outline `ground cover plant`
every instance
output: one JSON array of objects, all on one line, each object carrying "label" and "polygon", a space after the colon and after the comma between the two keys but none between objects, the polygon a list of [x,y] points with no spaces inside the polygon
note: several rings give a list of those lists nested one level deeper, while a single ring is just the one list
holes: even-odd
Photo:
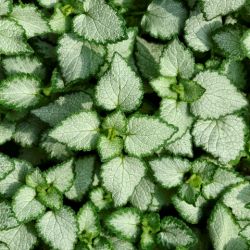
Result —
[{"label": "ground cover plant", "polygon": [[250,150],[249,131],[250,5],[250,0],[56,0],[22,1],[0,0],[0,250],[56,249],[61,250],[156,250],[160,249],[197,250],[250,250]]}]

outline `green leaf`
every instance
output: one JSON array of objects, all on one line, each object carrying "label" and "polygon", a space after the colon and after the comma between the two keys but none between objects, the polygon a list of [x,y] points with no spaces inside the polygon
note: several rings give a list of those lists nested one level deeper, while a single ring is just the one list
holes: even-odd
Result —
[{"label": "green leaf", "polygon": [[60,210],[55,212],[49,211],[38,220],[37,225],[37,229],[40,235],[53,249],[64,250],[73,250],[77,235],[77,226],[75,216],[73,212],[68,208],[65,207]]},{"label": "green leaf", "polygon": [[0,180],[4,179],[4,178],[14,170],[14,165],[10,158],[9,158],[5,155],[1,153],[0,154]]},{"label": "green leaf", "polygon": [[83,150],[88,151],[95,148],[98,135],[98,129],[100,124],[99,119],[96,112],[86,111],[81,112],[73,115],[64,120],[55,128],[48,135],[62,143],[64,143],[71,148],[78,150]]},{"label": "green leaf", "polygon": [[42,6],[46,8],[52,8],[55,4],[59,2],[61,0],[38,0],[38,3]]},{"label": "green leaf", "polygon": [[218,158],[222,163],[226,163],[231,160],[235,160],[239,154],[241,150],[244,150],[244,135],[245,125],[242,118],[238,117],[235,115],[229,115],[216,120],[198,120],[195,124],[192,133],[196,146],[201,146],[205,150],[213,155],[213,156]]},{"label": "green leaf", "polygon": [[34,114],[43,121],[46,122],[52,126],[54,126],[65,119],[71,115],[75,113],[77,113],[83,110],[91,110],[93,106],[93,102],[92,99],[87,93],[83,92],[75,92],[77,93],[73,93],[63,96],[61,96],[53,102],[47,105],[37,109],[33,110],[32,113]]},{"label": "green leaf", "polygon": [[30,187],[35,189],[36,188],[39,186],[44,185],[48,184],[47,183],[45,178],[43,174],[39,168],[36,168],[34,171],[26,175],[26,185]]},{"label": "green leaf", "polygon": [[106,53],[104,47],[87,42],[80,39],[70,34],[64,34],[59,41],[58,46],[58,56],[59,64],[61,68],[63,77],[64,77],[67,83],[78,80],[83,80],[95,74],[104,61],[104,57]]},{"label": "green leaf", "polygon": [[32,250],[37,242],[37,238],[34,233],[34,228],[29,225],[26,225],[22,224],[12,229],[4,230],[0,231],[0,241],[4,242],[8,247],[9,250],[17,250],[15,249],[22,250]]},{"label": "green leaf", "polygon": [[189,108],[187,103],[175,100],[167,99],[166,98],[161,101],[160,108],[160,116],[163,120],[169,124],[173,125],[174,127],[178,128],[178,130],[172,137],[168,143],[171,143],[182,137],[191,126],[193,122],[193,118],[189,112]]},{"label": "green leaf", "polygon": [[12,9],[12,1],[10,0],[0,0],[0,16],[3,16],[9,14],[9,13]]},{"label": "green leaf", "polygon": [[156,150],[160,149],[171,137],[177,129],[173,127],[162,121],[158,118],[153,116],[139,115],[134,115],[129,119],[127,129],[127,136],[125,140],[125,148],[128,154],[134,155],[140,157],[149,155],[153,154]]},{"label": "green leaf", "polygon": [[110,204],[112,200],[111,195],[105,191],[102,187],[97,187],[90,192],[89,197],[90,199],[97,209],[97,210],[101,211],[101,210],[109,208]]},{"label": "green leaf", "polygon": [[122,157],[117,157],[106,163],[102,165],[102,170],[101,174],[103,182],[103,186],[110,192],[112,193],[112,197],[114,201],[115,206],[121,206],[127,203],[128,200],[133,193],[136,187],[140,182],[141,178],[144,176],[145,172],[144,162],[134,157],[124,156]]},{"label": "green leaf", "polygon": [[8,76],[14,75],[18,73],[31,74],[35,75],[43,79],[45,76],[45,70],[43,65],[41,61],[37,57],[29,55],[19,55],[17,56],[7,57],[2,60],[3,67]]},{"label": "green leaf", "polygon": [[1,29],[0,36],[0,52],[1,54],[10,55],[16,55],[22,53],[32,53],[33,51],[26,41],[25,37],[25,33],[22,27],[18,25],[15,21],[6,19],[1,19],[0,22],[0,31]]},{"label": "green leaf", "polygon": [[163,40],[169,40],[172,36],[176,35],[180,32],[184,25],[185,20],[187,16],[187,11],[182,3],[183,2],[172,0],[153,0],[149,6],[148,5],[147,11],[142,18],[141,25],[144,31],[148,33],[155,38],[159,38]]},{"label": "green leaf", "polygon": [[131,242],[124,240],[114,237],[113,237],[108,240],[110,240],[114,250],[122,250],[120,249],[129,250],[135,250],[135,248]]},{"label": "green leaf", "polygon": [[[0,233],[2,229],[3,230],[4,230],[16,227],[18,226],[18,222],[13,212],[10,204],[6,201],[1,201],[0,204]],[[1,246],[0,248],[1,250]]]},{"label": "green leaf", "polygon": [[192,224],[198,224],[200,220],[203,215],[203,210],[207,202],[203,196],[202,195],[198,196],[196,201],[195,204],[190,204],[183,200],[177,195],[174,195],[172,199],[173,204],[175,208],[184,220]]},{"label": "green leaf", "polygon": [[209,20],[221,15],[226,15],[237,10],[241,7],[242,7],[245,2],[245,0],[211,0],[201,0],[201,6],[207,20],[208,19]]},{"label": "green leaf", "polygon": [[80,239],[83,240],[89,240],[88,237],[91,239],[95,238],[100,232],[100,224],[99,220],[98,215],[92,203],[88,202],[81,207],[77,215],[78,229],[78,234],[80,235]]},{"label": "green leaf", "polygon": [[191,165],[189,161],[184,159],[175,158],[169,157],[161,157],[163,158],[159,158],[152,160],[149,161],[149,164],[157,181],[165,188],[170,188],[178,186],[182,184],[184,175],[186,173],[191,169]]},{"label": "green leaf", "polygon": [[83,14],[78,15],[74,18],[73,23],[73,30],[79,35],[90,41],[93,41],[99,43],[104,43],[115,42],[120,40],[125,37],[125,27],[123,19],[117,14],[113,8],[107,4],[106,4],[104,0],[87,0],[83,2]]},{"label": "green leaf", "polygon": [[127,121],[126,117],[122,112],[118,111],[114,112],[109,115],[103,120],[102,125],[103,129],[108,131],[109,133],[110,129],[114,134],[115,135],[123,136],[126,132],[127,126]]},{"label": "green leaf", "polygon": [[161,232],[157,234],[157,239],[158,243],[167,249],[172,249],[178,247],[185,247],[189,248],[195,244],[197,240],[195,235],[192,231],[185,223],[178,219],[170,216],[166,217],[164,217],[161,222]]},{"label": "green leaf", "polygon": [[94,156],[86,156],[80,159],[78,159],[75,163],[75,167],[74,171],[75,173],[75,177],[73,181],[73,185],[71,187],[65,194],[68,199],[76,200],[77,201],[81,201],[84,195],[87,191],[92,183],[95,161],[96,160]]},{"label": "green leaf", "polygon": [[52,168],[50,168],[46,171],[44,175],[48,184],[52,185],[56,188],[62,193],[66,192],[67,191],[71,188],[73,181],[74,177],[73,168],[73,161],[71,158],[70,160],[55,166]]},{"label": "green leaf", "polygon": [[188,157],[192,158],[193,156],[193,151],[192,136],[190,130],[188,129],[184,135],[180,138],[175,141],[175,142],[168,144],[165,148],[167,151],[175,155],[187,156]]},{"label": "green leaf", "polygon": [[248,182],[244,182],[238,184],[233,187],[227,192],[225,194],[223,197],[222,201],[225,205],[231,209],[233,214],[235,215],[238,220],[250,220],[250,210],[247,206],[250,200],[250,185]]},{"label": "green leaf", "polygon": [[[195,205],[200,194],[201,177],[194,175],[192,175],[186,182],[181,185],[178,191],[178,194],[181,199],[189,204],[194,205]],[[189,181],[194,181],[195,184],[193,185],[190,184]],[[197,185],[198,187],[195,186]]]},{"label": "green leaf", "polygon": [[213,210],[208,223],[209,234],[211,238],[214,248],[215,249],[220,250],[229,249],[242,250],[246,250],[249,248],[248,247],[244,239],[239,236],[240,228],[233,218],[232,214],[231,214],[230,210],[220,203],[218,203]]},{"label": "green leaf", "polygon": [[36,191],[32,188],[27,186],[23,186],[18,190],[13,198],[12,206],[16,217],[20,222],[25,223],[26,223],[37,218],[45,212],[45,207],[37,200],[36,199]]},{"label": "green leaf", "polygon": [[213,19],[209,21],[206,20],[203,15],[200,11],[194,11],[191,15],[186,21],[185,26],[185,39],[188,45],[194,50],[200,52],[206,52],[212,49],[213,47],[211,36],[213,32],[214,31],[222,26],[222,21],[221,17],[218,17]]},{"label": "green leaf", "polygon": [[205,198],[208,199],[215,199],[223,192],[228,188],[234,184],[241,182],[242,182],[243,179],[234,172],[224,168],[220,167],[218,167],[213,176],[212,180],[203,186],[202,192]]},{"label": "green leaf", "polygon": [[202,71],[193,79],[205,89],[205,93],[201,97],[201,98],[191,104],[191,110],[194,115],[200,117],[204,119],[211,118],[218,118],[225,115],[230,114],[236,111],[241,109],[247,105],[247,102],[245,98],[242,94],[238,92],[236,87],[232,85],[228,79],[225,76],[221,75],[217,72],[207,71]]},{"label": "green leaf", "polygon": [[191,52],[187,49],[185,47],[178,39],[173,39],[164,50],[160,61],[160,73],[164,76],[171,77],[175,77],[179,76],[182,78],[187,79],[191,78],[194,72],[194,67],[195,63],[194,58]]},{"label": "green leaf", "polygon": [[[194,81],[186,80],[181,80],[179,84],[178,86],[177,84],[177,91],[179,88],[180,92],[179,93],[177,92],[179,95],[180,100],[189,103],[191,103],[199,99],[204,94],[205,90],[205,89]],[[175,86],[172,86],[173,90],[174,89],[173,87]]]},{"label": "green leaf", "polygon": [[221,67],[220,72],[228,78],[234,86],[235,86],[239,89],[244,89],[247,83],[246,80],[246,70],[244,64],[240,61],[230,60],[226,60],[222,63]]},{"label": "green leaf", "polygon": [[21,160],[13,159],[14,166],[14,170],[9,173],[3,180],[0,180],[0,194],[8,198],[12,197],[15,193],[25,182],[25,178],[28,173],[32,171],[33,168],[32,167],[29,163],[26,162]]},{"label": "green leaf", "polygon": [[118,210],[117,210],[110,215],[105,221],[106,225],[111,232],[115,234],[118,238],[124,239],[129,241],[133,241],[137,238],[140,229],[139,226],[141,218],[140,213],[134,208],[122,208]]},{"label": "green leaf", "polygon": [[12,137],[14,133],[15,129],[15,124],[7,121],[1,121],[0,124],[0,145],[4,144],[5,142],[10,140]]},{"label": "green leaf", "polygon": [[155,184],[147,177],[143,177],[138,185],[136,186],[132,195],[130,198],[130,201],[133,206],[141,210],[142,211],[146,211],[151,203],[153,198],[153,195],[155,191]]},{"label": "green leaf", "polygon": [[245,32],[242,38],[242,46],[245,54],[249,59],[250,57],[250,32],[249,30]]},{"label": "green leaf", "polygon": [[172,86],[177,84],[177,79],[174,77],[165,77],[161,76],[157,78],[150,81],[150,84],[156,93],[162,98],[177,99],[177,94],[174,90],[173,92]]},{"label": "green leaf", "polygon": [[19,144],[23,147],[30,147],[37,143],[39,139],[39,133],[40,135],[42,128],[43,130],[43,124],[40,123],[39,120],[33,117],[30,117],[16,125],[15,133],[13,134],[13,138],[15,142]]},{"label": "green leaf", "polygon": [[1,80],[0,93],[0,103],[4,106],[10,108],[12,108],[16,110],[28,108],[36,105],[39,101],[40,97],[39,96],[41,82],[38,79],[32,76],[26,75],[16,75],[8,78],[2,81]]},{"label": "green leaf", "polygon": [[117,108],[123,111],[131,111],[136,109],[140,105],[143,93],[142,88],[142,84],[140,79],[130,67],[126,61],[118,54],[115,54],[111,63],[110,68],[101,78],[96,88],[96,98],[98,105],[102,106],[106,110],[113,110]]},{"label": "green leaf", "polygon": [[14,20],[21,26],[22,26],[25,31],[27,38],[30,38],[38,35],[42,35],[50,32],[50,28],[47,21],[42,15],[42,14],[34,5],[30,4],[29,5],[25,4],[27,5],[14,5],[10,17]]},{"label": "green leaf", "polygon": [[136,45],[136,53],[135,51],[137,65],[143,77],[149,80],[151,80],[159,76],[159,69],[160,57],[165,46],[153,43],[150,43],[142,38],[138,37],[137,36]]},{"label": "green leaf", "polygon": [[53,210],[58,210],[62,208],[63,204],[63,196],[55,187],[47,185],[43,185],[45,186],[39,186],[39,188],[37,188],[37,199],[45,206]]},{"label": "green leaf", "polygon": [[212,37],[213,41],[214,41],[216,46],[222,53],[225,57],[228,57],[232,59],[239,60],[243,59],[244,57],[244,52],[241,45],[242,29],[241,27],[231,25],[227,25],[215,31],[214,35]]},{"label": "green leaf", "polygon": [[65,16],[61,10],[60,8],[55,8],[54,13],[50,18],[49,23],[49,24],[51,28],[52,32],[59,34],[61,34],[66,33],[70,26],[70,21],[69,17]]},{"label": "green leaf", "polygon": [[102,161],[107,161],[107,160],[115,157],[121,155],[123,148],[123,139],[118,137],[117,137],[110,139],[107,137],[103,135],[102,134],[99,138],[97,145],[98,152],[100,156]]},{"label": "green leaf", "polygon": [[50,89],[51,93],[64,92],[65,88],[66,88],[66,84],[63,79],[61,74],[57,68],[55,68],[52,73],[51,80],[51,87]]},{"label": "green leaf", "polygon": [[244,238],[249,242],[250,242],[250,224],[248,225],[242,230],[241,229],[240,235]]}]

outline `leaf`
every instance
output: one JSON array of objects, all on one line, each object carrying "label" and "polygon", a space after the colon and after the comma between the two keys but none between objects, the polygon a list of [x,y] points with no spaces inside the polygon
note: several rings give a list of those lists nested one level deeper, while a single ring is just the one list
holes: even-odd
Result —
[{"label": "leaf", "polygon": [[242,231],[241,229],[240,235],[244,238],[249,242],[250,240],[250,225],[247,225]]},{"label": "leaf", "polygon": [[195,11],[186,21],[185,26],[185,39],[188,45],[194,50],[200,52],[206,52],[212,49],[213,49],[213,45],[211,37],[214,31],[222,26],[222,21],[221,17],[218,17],[213,19],[209,21],[206,20],[203,15],[204,14],[199,11]]},{"label": "leaf", "polygon": [[16,75],[8,78],[2,81],[1,80],[0,93],[0,102],[3,106],[17,110],[29,108],[36,105],[39,101],[40,98],[39,95],[41,83],[38,79],[32,76],[26,75]]},{"label": "leaf", "polygon": [[108,130],[108,133],[111,129],[115,135],[123,136],[126,132],[127,128],[127,121],[126,117],[123,113],[119,111],[116,111],[112,113],[105,118],[102,123],[102,126],[104,130]]},{"label": "leaf", "polygon": [[0,180],[0,194],[7,198],[8,198],[12,197],[15,193],[25,182],[25,178],[28,173],[32,171],[33,168],[32,167],[29,163],[26,162],[21,160],[13,159],[14,166],[14,170],[9,173],[3,180]]},{"label": "leaf", "polygon": [[38,0],[38,3],[42,6],[46,8],[52,8],[55,4],[59,2],[59,0]]},{"label": "leaf", "polygon": [[112,139],[109,139],[108,137],[101,135],[99,138],[97,145],[97,147],[99,155],[100,156],[102,161],[106,161],[115,157],[121,155],[123,148],[123,139],[116,137]]},{"label": "leaf", "polygon": [[231,25],[227,25],[215,31],[214,35],[212,37],[213,40],[218,49],[220,50],[225,57],[228,57],[232,59],[239,60],[243,59],[244,57],[244,53],[241,44],[242,28],[240,27]]},{"label": "leaf", "polygon": [[238,87],[236,88],[243,90],[246,85],[246,70],[243,63],[240,61],[230,60],[226,60],[222,63],[221,67],[220,72],[228,78],[234,86]]},{"label": "leaf", "polygon": [[177,99],[177,94],[172,88],[173,85],[177,84],[177,79],[174,77],[165,77],[161,76],[157,78],[150,81],[150,84],[154,90],[157,94],[159,96],[162,98]]},{"label": "leaf", "polygon": [[41,61],[37,57],[29,55],[19,55],[17,56],[7,57],[2,60],[3,67],[8,76],[14,75],[18,73],[31,74],[38,76],[38,77],[43,79],[45,76],[45,69]]},{"label": "leaf", "polygon": [[154,43],[150,43],[142,38],[141,37],[137,37],[136,44],[136,52],[135,52],[137,67],[138,65],[139,70],[144,78],[151,80],[159,76],[159,69],[160,57],[165,46]]},{"label": "leaf", "polygon": [[101,65],[102,65],[104,61],[104,57],[106,53],[104,47],[90,43],[86,41],[82,41],[82,40],[70,34],[64,34],[59,41],[58,46],[58,56],[59,64],[61,68],[63,77],[64,77],[67,83],[72,82],[78,80],[83,80],[88,78],[96,73]]},{"label": "leaf", "polygon": [[90,191],[89,197],[92,203],[94,204],[98,211],[109,208],[110,204],[112,200],[111,195],[105,191],[102,187],[98,187]]},{"label": "leaf", "polygon": [[103,182],[103,186],[110,192],[112,193],[112,197],[114,201],[114,206],[121,206],[127,203],[128,200],[133,193],[135,188],[139,183],[142,177],[144,176],[145,172],[144,162],[134,157],[124,156],[122,157],[117,157],[102,165],[102,170],[101,174]]},{"label": "leaf", "polygon": [[202,71],[193,79],[205,89],[205,93],[201,97],[201,98],[191,104],[191,112],[196,116],[198,116],[204,119],[211,118],[218,118],[225,115],[230,114],[236,111],[241,109],[247,105],[247,102],[243,95],[237,91],[237,88],[231,84],[229,80],[224,76],[221,75],[217,72],[213,71]]},{"label": "leaf", "polygon": [[69,17],[64,15],[60,8],[55,8],[53,15],[51,16],[49,21],[49,25],[51,28],[52,32],[59,34],[62,34],[68,31],[70,25],[70,21]]},{"label": "leaf", "polygon": [[9,250],[17,250],[15,249],[22,250],[32,250],[37,242],[37,238],[34,233],[34,229],[30,225],[26,225],[22,224],[12,229],[4,230],[0,231],[0,241],[4,242],[8,247]]},{"label": "leaf", "polygon": [[60,210],[55,212],[49,211],[40,218],[37,223],[37,229],[40,235],[52,248],[60,250],[73,250],[77,235],[77,226],[75,216],[73,212],[68,208],[65,207]]},{"label": "leaf", "polygon": [[23,28],[18,25],[15,21],[6,19],[1,19],[0,22],[0,31],[1,29],[0,36],[0,52],[1,54],[10,55],[16,55],[22,53],[32,53],[33,51],[26,41],[25,36],[25,34]]},{"label": "leaf", "polygon": [[178,130],[171,138],[167,143],[171,143],[182,137],[191,126],[193,122],[193,118],[190,113],[189,111],[188,104],[184,102],[164,98],[161,102],[160,107],[160,116],[163,120],[169,124],[173,125],[174,127],[178,128]]},{"label": "leaf", "polygon": [[13,138],[15,142],[19,144],[23,147],[30,147],[37,143],[39,139],[39,133],[40,135],[42,128],[43,130],[43,124],[40,123],[39,120],[33,117],[30,117],[16,125],[15,133],[13,134]]},{"label": "leaf", "polygon": [[134,208],[122,208],[114,212],[106,219],[105,223],[109,230],[113,233],[119,238],[124,239],[130,241],[135,241],[139,233],[140,215],[140,213]]},{"label": "leaf", "polygon": [[12,9],[12,1],[10,0],[0,0],[0,16],[3,16],[9,14],[9,13]]},{"label": "leaf", "polygon": [[135,249],[132,243],[128,241],[119,239],[120,238],[113,237],[111,238],[110,239],[110,240],[114,249],[115,250],[119,250],[123,249],[130,250],[135,250]]},{"label": "leaf", "polygon": [[106,4],[104,0],[87,0],[83,2],[83,14],[77,15],[73,20],[73,30],[79,35],[92,42],[93,41],[99,43],[109,43],[118,41],[125,37],[125,33],[124,31],[125,27],[123,19],[117,14],[113,8],[107,4]]},{"label": "leaf", "polygon": [[45,207],[37,200],[36,199],[36,191],[32,188],[27,186],[23,186],[18,190],[13,198],[12,206],[16,217],[20,222],[25,223],[26,223],[37,218],[42,215],[45,211]]},{"label": "leaf", "polygon": [[147,177],[143,177],[138,185],[136,186],[132,195],[130,198],[130,201],[133,206],[141,210],[141,211],[145,211],[149,209],[148,208],[152,201],[154,192],[155,192],[155,184]]},{"label": "leaf", "polygon": [[5,142],[10,140],[12,137],[15,130],[15,124],[4,120],[0,122],[0,145],[4,144]]},{"label": "leaf", "polygon": [[[195,205],[200,194],[201,177],[194,175],[192,175],[186,182],[181,185],[178,191],[178,195],[181,199],[189,204],[194,205]],[[193,180],[194,178],[194,183],[197,185],[191,185],[193,184],[188,182]]]},{"label": "leaf", "polygon": [[34,171],[26,175],[26,185],[30,187],[35,189],[36,188],[40,186],[46,185],[47,183],[45,178],[43,174],[39,168],[36,168]]},{"label": "leaf", "polygon": [[248,247],[244,239],[240,237],[239,236],[240,229],[238,225],[234,220],[232,215],[230,212],[230,210],[220,203],[218,203],[215,207],[210,216],[208,224],[209,234],[211,238],[214,248],[220,250],[228,249],[243,250],[248,249]]},{"label": "leaf", "polygon": [[[1,230],[5,230],[16,227],[18,226],[18,222],[13,212],[10,204],[6,201],[0,201],[0,233],[1,231]],[[1,246],[0,248],[1,250]]]},{"label": "leaf", "polygon": [[164,217],[161,222],[161,230],[162,231],[157,234],[157,242],[161,245],[167,249],[172,249],[178,247],[184,247],[188,248],[194,245],[196,245],[195,244],[197,240],[195,235],[192,231],[185,223],[178,219],[170,216],[167,217]]},{"label": "leaf", "polygon": [[180,32],[184,25],[185,20],[187,16],[187,11],[182,3],[178,1],[170,0],[153,0],[149,6],[148,5],[147,11],[142,18],[141,25],[144,31],[150,34],[152,37],[157,38],[164,40],[168,40],[173,36],[178,34]]},{"label": "leaf", "polygon": [[55,128],[48,135],[62,143],[65,143],[69,147],[76,150],[83,150],[88,151],[92,149],[96,146],[96,143],[98,135],[98,129],[100,124],[99,119],[96,112],[86,111],[81,111],[81,112],[73,115],[64,120]]},{"label": "leaf", "polygon": [[161,57],[160,62],[160,73],[164,76],[171,77],[175,77],[179,76],[182,78],[187,79],[191,78],[194,72],[194,67],[195,63],[194,58],[191,52],[187,49],[185,47],[178,39],[173,39],[164,50]]},{"label": "leaf", "polygon": [[38,35],[42,35],[50,32],[50,28],[47,22],[40,12],[34,5],[30,4],[29,5],[25,4],[27,5],[14,5],[10,17],[14,20],[21,26],[22,26],[25,31],[27,38],[30,38]]},{"label": "leaf", "polygon": [[202,0],[201,2],[201,6],[206,18],[206,19],[210,20],[217,16],[222,15],[226,15],[237,10],[241,7],[242,7],[245,2],[245,0],[222,0]]},{"label": "leaf", "polygon": [[192,204],[190,204],[183,200],[177,195],[174,195],[172,199],[173,204],[175,208],[184,220],[192,224],[198,224],[200,220],[203,215],[203,211],[205,206],[207,203],[207,202],[203,196],[201,195],[198,197],[194,205]]},{"label": "leaf", "polygon": [[74,177],[73,168],[73,160],[71,159],[65,162],[48,169],[45,173],[45,176],[47,183],[52,185],[56,188],[62,193],[66,192],[67,191],[71,188],[73,181]]},{"label": "leaf", "polygon": [[250,57],[250,32],[249,30],[245,32],[242,38],[242,46],[245,54],[249,59]]},{"label": "leaf", "polygon": [[187,156],[188,157],[192,158],[193,156],[193,151],[192,136],[190,130],[188,129],[184,135],[180,138],[175,141],[175,142],[168,144],[165,148],[166,150],[175,155]]},{"label": "leaf", "polygon": [[92,203],[88,202],[81,207],[77,215],[78,229],[78,233],[84,240],[84,238],[88,238],[88,235],[91,235],[93,239],[94,238],[100,233],[100,224],[99,220],[98,215]]},{"label": "leaf", "polygon": [[213,156],[218,158],[222,163],[226,163],[230,161],[235,159],[239,154],[241,150],[244,150],[244,135],[245,125],[242,118],[238,117],[234,115],[229,115],[216,120],[198,120],[194,125],[192,135],[193,135],[196,146],[201,146],[205,150],[213,155]]},{"label": "leaf", "polygon": [[83,110],[91,110],[93,106],[93,102],[92,99],[87,93],[83,92],[77,92],[63,96],[61,96],[53,102],[47,105],[37,109],[33,110],[32,113],[34,114],[43,121],[46,122],[52,126],[54,126],[65,119],[71,115],[75,113],[77,113]]},{"label": "leaf", "polygon": [[232,210],[232,212],[238,220],[250,220],[250,210],[247,206],[250,200],[250,186],[248,182],[244,182],[233,186],[229,191],[224,194],[222,201],[223,203]]},{"label": "leaf", "polygon": [[81,201],[84,195],[87,191],[92,183],[95,161],[96,160],[94,156],[86,156],[80,159],[78,159],[75,163],[75,167],[74,171],[75,173],[75,177],[73,181],[73,185],[71,187],[65,194],[68,199],[76,200],[77,201]]},{"label": "leaf", "polygon": [[96,88],[96,96],[97,104],[106,110],[113,110],[117,108],[121,110],[126,112],[134,110],[140,105],[143,93],[142,87],[142,83],[139,77],[135,74],[127,63],[119,54],[115,54],[111,63],[110,68],[100,79]]},{"label": "leaf", "polygon": [[221,193],[234,184],[241,182],[242,182],[243,179],[234,172],[224,168],[220,167],[218,167],[213,176],[212,180],[203,186],[202,192],[205,198],[208,199],[216,199]]},{"label": "leaf", "polygon": [[186,173],[191,169],[191,165],[189,161],[184,159],[175,158],[169,157],[161,157],[163,158],[159,158],[152,160],[149,161],[149,164],[157,181],[165,188],[170,188],[178,186],[182,184],[184,175]]},{"label": "leaf", "polygon": [[0,154],[0,180],[4,179],[4,178],[14,170],[14,165],[10,158],[9,158],[5,155],[1,153]]},{"label": "leaf", "polygon": [[165,144],[167,140],[169,140],[176,130],[175,128],[162,121],[158,118],[153,116],[139,115],[135,115],[130,118],[128,122],[127,131],[127,136],[125,140],[125,148],[128,154],[134,155],[139,157],[151,155],[153,154],[153,152],[161,148]]}]

